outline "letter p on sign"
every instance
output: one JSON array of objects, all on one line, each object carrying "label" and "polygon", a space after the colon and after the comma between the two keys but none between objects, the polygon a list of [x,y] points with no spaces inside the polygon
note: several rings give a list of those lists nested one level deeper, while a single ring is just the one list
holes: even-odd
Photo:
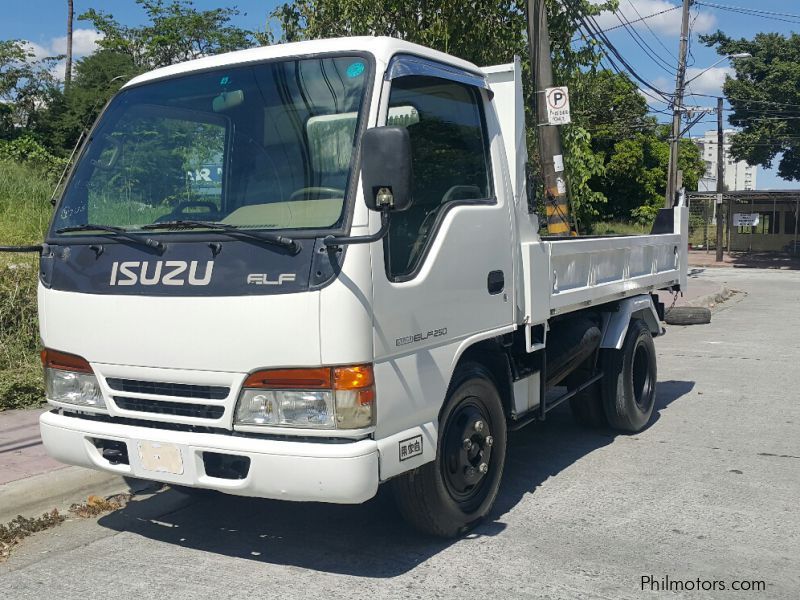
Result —
[{"label": "letter p on sign", "polygon": [[553,125],[561,125],[571,123],[568,91],[568,87],[552,87],[545,90],[545,97],[547,109],[548,120],[548,124]]}]

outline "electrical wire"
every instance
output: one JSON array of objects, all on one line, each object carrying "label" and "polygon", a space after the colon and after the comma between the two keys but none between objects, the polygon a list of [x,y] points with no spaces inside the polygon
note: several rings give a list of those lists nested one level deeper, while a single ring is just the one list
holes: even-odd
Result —
[{"label": "electrical wire", "polygon": [[579,22],[581,28],[597,43],[606,47],[610,53],[606,55],[610,62],[617,68],[616,64],[617,60],[633,78],[653,93],[665,100],[671,101],[672,95],[660,89],[642,77],[636,70],[622,55],[619,51],[603,32],[593,17],[589,15],[582,15],[572,0],[564,0],[564,4]]},{"label": "electrical wire", "polygon": [[[637,19],[628,21],[632,24],[645,21],[654,17],[662,15],[681,8],[680,6],[671,6],[673,7],[663,10],[659,11]],[[604,33],[622,28],[624,25],[618,25],[600,30],[604,32]],[[577,36],[570,41],[574,43],[581,40],[581,36]]]},{"label": "electrical wire", "polygon": [[[648,17],[642,17],[632,0],[627,0],[628,3],[639,18],[636,20],[642,22],[643,24],[661,46],[670,56],[676,60],[678,60],[678,58],[663,42],[660,37],[653,30],[647,22]],[[680,6],[674,6],[674,7],[656,14],[661,14],[680,8]],[[654,14],[649,16],[655,16]]]},{"label": "electrical wire", "polygon": [[796,24],[800,24],[800,14],[786,13],[756,9],[746,7],[720,4],[712,2],[696,1],[695,4],[745,15],[752,16],[757,16],[763,18]]},{"label": "electrical wire", "polygon": [[656,65],[669,74],[674,76],[677,72],[674,66],[660,56],[646,41],[630,23],[625,15],[621,11],[617,10],[614,14],[618,20],[622,23],[626,31],[633,40],[635,44],[639,46],[642,50]]}]

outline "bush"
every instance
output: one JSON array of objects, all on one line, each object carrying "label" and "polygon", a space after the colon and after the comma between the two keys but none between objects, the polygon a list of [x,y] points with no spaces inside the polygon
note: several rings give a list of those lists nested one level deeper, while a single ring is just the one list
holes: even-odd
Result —
[{"label": "bush", "polygon": [[[0,410],[40,405],[44,397],[40,362],[38,357],[39,337],[36,307],[36,291],[38,280],[38,263],[35,256],[24,254],[0,254]],[[23,164],[0,159],[0,245],[40,243],[52,210],[49,203],[53,180],[42,171],[34,168],[31,163]]]},{"label": "bush", "polygon": [[46,148],[30,136],[24,136],[8,141],[0,139],[0,159],[25,164],[43,173],[49,178],[59,178],[68,163],[68,160],[51,154]]},{"label": "bush", "polygon": [[0,159],[0,245],[34,244],[41,242],[52,213],[52,208],[49,202],[56,181],[42,170],[26,164]]},{"label": "bush", "polygon": [[30,257],[15,256],[12,261],[0,264],[0,410],[40,405],[43,401],[44,395],[40,362],[38,356],[39,338],[36,297],[38,266]]}]

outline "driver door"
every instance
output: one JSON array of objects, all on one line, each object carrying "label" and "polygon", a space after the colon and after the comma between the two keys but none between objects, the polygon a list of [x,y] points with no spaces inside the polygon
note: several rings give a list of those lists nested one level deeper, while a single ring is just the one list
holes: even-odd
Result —
[{"label": "driver door", "polygon": [[513,298],[511,197],[507,196],[500,138],[493,118],[491,131],[487,125],[488,96],[482,77],[432,63],[415,57],[401,68],[390,68],[391,84],[386,111],[386,125],[408,128],[412,146],[413,204],[408,210],[392,215],[390,230],[382,245],[373,245],[374,317],[374,339],[376,376],[379,387],[378,426],[386,435],[428,421],[435,423],[456,361],[464,346],[483,337],[492,337],[511,328],[513,317]]}]

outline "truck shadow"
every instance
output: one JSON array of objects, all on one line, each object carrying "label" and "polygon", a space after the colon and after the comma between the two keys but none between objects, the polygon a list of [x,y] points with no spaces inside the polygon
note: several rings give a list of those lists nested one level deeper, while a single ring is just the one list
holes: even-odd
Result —
[{"label": "truck shadow", "polygon": [[[110,529],[142,536],[151,540],[230,557],[334,573],[374,578],[394,577],[407,572],[456,542],[422,536],[409,528],[401,518],[386,486],[382,486],[377,496],[365,504],[353,506],[310,503],[295,503],[212,494],[201,498],[190,498],[170,489],[130,503],[127,507],[102,517],[98,523]],[[562,406],[552,412],[546,421],[510,434],[509,451],[503,483],[491,518],[458,543],[466,545],[480,543],[480,537],[497,535],[507,528],[501,517],[546,481],[593,451],[614,442],[615,436],[612,432],[586,430],[573,423],[568,407]],[[667,381],[658,383],[658,394],[652,428],[667,407],[693,389],[694,382]]]}]

